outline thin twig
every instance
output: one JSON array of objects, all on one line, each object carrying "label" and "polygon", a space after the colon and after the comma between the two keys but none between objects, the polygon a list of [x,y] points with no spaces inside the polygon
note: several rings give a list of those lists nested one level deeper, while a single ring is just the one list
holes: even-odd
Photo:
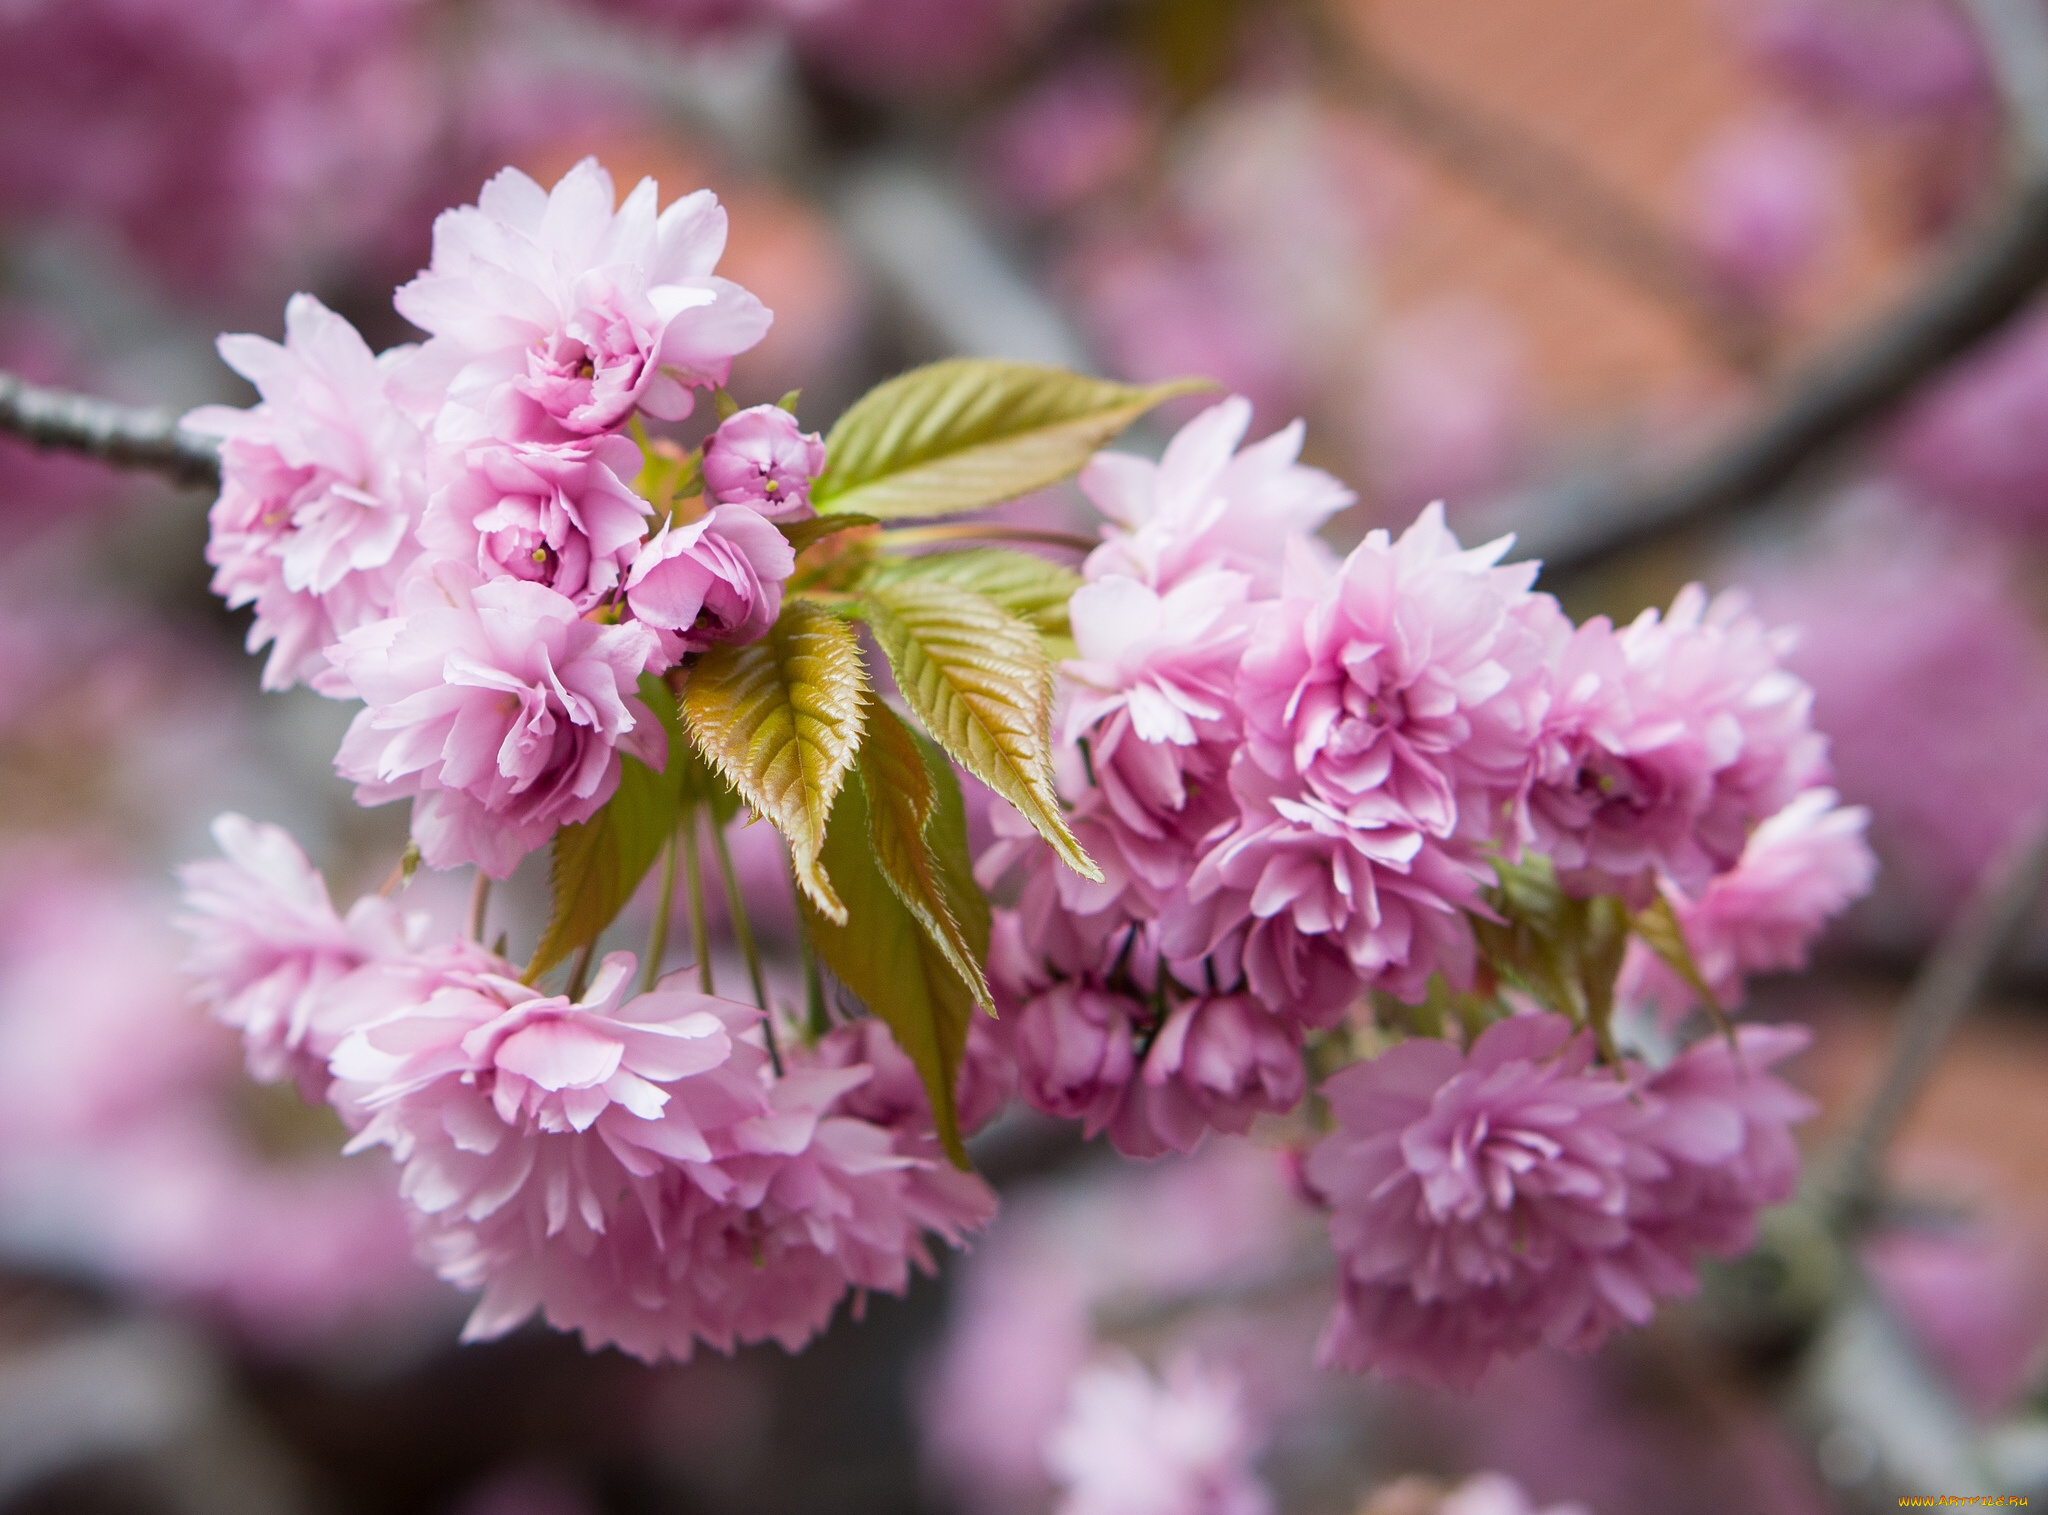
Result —
[{"label": "thin twig", "polygon": [[1587,561],[1678,525],[1763,505],[1820,458],[1856,436],[2014,316],[2048,283],[2048,18],[2031,0],[1977,0],[1972,4],[2009,119],[2017,183],[2000,210],[1964,241],[1944,267],[1901,306],[1845,340],[1775,388],[1775,395],[1753,418],[1700,455],[1671,471],[1628,469],[1597,479],[1530,491],[1497,501],[1474,526],[1482,534],[1514,530],[1520,556],[1541,558],[1553,568]]},{"label": "thin twig", "polygon": [[678,869],[679,850],[676,837],[673,832],[663,848],[663,871],[643,969],[642,992],[653,992],[660,978],[660,966],[666,954]]},{"label": "thin twig", "polygon": [[699,991],[706,995],[715,994],[698,838],[698,809],[694,805],[686,807],[677,834],[682,850]]},{"label": "thin twig", "polygon": [[33,384],[11,373],[0,371],[0,432],[12,434],[39,448],[82,454],[116,466],[149,470],[180,484],[218,486],[220,474],[218,448],[214,440],[182,429],[177,412],[161,407],[145,408],[123,405],[66,390]]},{"label": "thin twig", "polygon": [[481,943],[484,939],[492,881],[490,876],[480,868],[476,872],[473,888],[469,924],[469,936],[472,941]]},{"label": "thin twig", "polygon": [[1869,1213],[1878,1185],[1881,1159],[1928,1081],[1942,1049],[1964,1014],[1976,1003],[2032,913],[2048,881],[2048,806],[2028,816],[1952,921],[1912,986],[1891,1043],[1885,1070],[1843,1150],[1834,1189],[1845,1214],[1854,1219]]},{"label": "thin twig", "polygon": [[1359,35],[1358,27],[1329,14],[1327,0],[1312,0],[1309,17],[1335,88],[1406,134],[1416,146],[1513,215],[1680,316],[1702,342],[1729,365],[1745,372],[1758,370],[1768,350],[1768,334],[1757,313],[1719,291],[1697,256],[1630,198],[1604,182],[1572,154],[1531,134],[1525,126],[1493,114],[1401,69]]},{"label": "thin twig", "polygon": [[711,831],[714,848],[726,888],[729,911],[734,932],[749,974],[755,1000],[762,1013],[767,1047],[775,1073],[779,1077],[784,1073],[758,949],[723,829],[714,816]]}]

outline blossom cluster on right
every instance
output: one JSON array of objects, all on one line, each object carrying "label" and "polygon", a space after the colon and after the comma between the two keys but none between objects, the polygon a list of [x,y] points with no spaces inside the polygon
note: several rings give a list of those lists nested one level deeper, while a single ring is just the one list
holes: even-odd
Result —
[{"label": "blossom cluster on right", "polygon": [[1001,812],[982,882],[1018,891],[997,920],[991,967],[1025,1098],[1138,1156],[1189,1150],[1210,1130],[1240,1132],[1303,1103],[1311,1062],[1357,1057],[1359,1032],[1385,1047],[1322,1084],[1336,1128],[1307,1158],[1305,1180],[1329,1207],[1345,1280],[1323,1351],[1328,1362],[1469,1384],[1495,1357],[1546,1342],[1584,1349],[1694,1284],[1694,1259],[1747,1247],[1758,1208],[1790,1197],[1799,1167],[1787,1130],[1807,1106],[1769,1071],[1804,1044],[1797,1029],[1752,1026],[1702,1039],[1654,1067],[1620,1049],[1633,1025],[1643,1046],[1740,1005],[1747,974],[1801,966],[1813,937],[1871,881],[1863,812],[1837,803],[1805,686],[1781,664],[1789,639],[1751,616],[1739,596],[1686,588],[1667,612],[1575,625],[1502,541],[1465,549],[1434,506],[1398,537],[1376,530],[1340,561],[1311,533],[1352,498],[1334,478],[1299,463],[1300,427],[1241,448],[1251,407],[1234,398],[1191,421],[1156,462],[1105,452],[1080,477],[1110,522],[1071,603],[1076,656],[1062,666],[1062,780],[1075,831],[1106,872],[1097,884],[1058,867],[1042,841]]}]

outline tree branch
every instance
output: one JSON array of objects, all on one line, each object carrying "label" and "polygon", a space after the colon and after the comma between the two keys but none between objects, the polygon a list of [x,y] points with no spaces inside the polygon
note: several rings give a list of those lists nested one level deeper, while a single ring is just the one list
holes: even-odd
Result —
[{"label": "tree branch", "polygon": [[1559,568],[1585,562],[1681,524],[1760,506],[1817,459],[1862,432],[1922,384],[2004,325],[2048,282],[2048,18],[2029,0],[1975,0],[1971,3],[2008,117],[2010,148],[2019,180],[1999,213],[1961,246],[1943,269],[1895,312],[1858,332],[1777,387],[1777,398],[1730,437],[1670,473],[1636,471],[1508,497],[1484,512],[1476,530],[1515,530],[1520,553]]},{"label": "tree branch", "polygon": [[2048,806],[2027,817],[1952,921],[1913,984],[1890,1047],[1886,1067],[1843,1151],[1834,1181],[1835,1199],[1851,1222],[1870,1213],[1878,1189],[1882,1156],[1926,1085],[1942,1049],[1965,1013],[1976,1003],[2032,913],[2048,881]]},{"label": "tree branch", "polygon": [[12,434],[41,449],[75,452],[116,466],[153,471],[179,484],[217,486],[220,478],[218,448],[213,440],[182,429],[177,414],[167,409],[131,407],[73,392],[34,384],[0,370],[0,432]]}]

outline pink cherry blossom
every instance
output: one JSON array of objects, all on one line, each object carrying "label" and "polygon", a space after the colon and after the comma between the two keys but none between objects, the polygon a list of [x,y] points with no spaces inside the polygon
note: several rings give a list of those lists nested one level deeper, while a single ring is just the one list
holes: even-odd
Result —
[{"label": "pink cherry blossom", "polygon": [[1589,888],[1640,893],[1642,872],[1653,865],[1693,894],[1738,860],[1750,827],[1826,776],[1826,741],[1811,728],[1812,690],[1782,665],[1794,639],[1749,615],[1745,598],[1731,591],[1712,600],[1695,584],[1680,592],[1667,616],[1649,609],[1619,633],[1598,618],[1579,628],[1558,654],[1555,701],[1545,721],[1528,807],[1539,843],[1564,874],[1590,873]]},{"label": "pink cherry blossom", "polygon": [[1496,566],[1508,543],[1463,551],[1433,506],[1397,542],[1377,530],[1314,592],[1295,592],[1265,608],[1241,664],[1238,691],[1248,740],[1230,775],[1243,814],[1235,830],[1202,858],[1188,885],[1192,901],[1211,900],[1210,949],[1230,930],[1277,921],[1246,954],[1255,992],[1281,1002],[1306,981],[1302,953],[1288,938],[1334,937],[1358,973],[1398,992],[1415,993],[1438,968],[1459,972],[1464,949],[1459,910],[1475,901],[1483,874],[1477,847],[1498,834],[1502,809],[1520,791],[1547,695],[1546,649],[1558,613],[1549,598],[1529,592],[1535,565]]},{"label": "pink cherry blossom", "polygon": [[771,521],[802,520],[810,515],[810,484],[826,467],[825,443],[817,433],[804,433],[793,415],[776,405],[762,405],[739,411],[722,422],[704,444],[701,471],[708,496],[719,504],[749,506]]},{"label": "pink cherry blossom", "polygon": [[[1724,1010],[1741,1005],[1748,974],[1805,968],[1811,945],[1829,920],[1870,889],[1877,865],[1864,838],[1870,812],[1860,807],[1841,807],[1833,790],[1813,788],[1755,828],[1735,868],[1715,876],[1697,900],[1666,884],[1663,894],[1679,922],[1695,967]],[[1697,999],[1690,986],[1638,940],[1632,940],[1616,991],[1622,1003],[1654,1001],[1668,1018],[1689,1009]]]},{"label": "pink cherry blossom", "polygon": [[1013,1016],[1012,1047],[1019,1071],[1021,1092],[1034,1107],[1057,1117],[1083,1120],[1086,1136],[1095,1137],[1114,1117],[1139,1066],[1134,1029],[1150,1019],[1146,1006],[1130,996],[1072,981],[1062,981],[1027,1001]]},{"label": "pink cherry blossom", "polygon": [[1310,1155],[1306,1174],[1333,1204],[1331,1235],[1343,1269],[1340,1302],[1322,1342],[1322,1361],[1356,1371],[1372,1368],[1470,1388],[1497,1355],[1518,1353],[1579,1328],[1583,1292],[1605,1286],[1634,1305],[1648,1294],[1634,1279],[1597,1274],[1592,1261],[1627,1242],[1629,1088],[1592,1066],[1591,1039],[1557,1015],[1510,1017],[1483,1033],[1468,1055],[1431,1038],[1405,1042],[1328,1080],[1323,1089],[1339,1128]]},{"label": "pink cherry blossom", "polygon": [[292,1077],[310,1099],[319,1100],[328,1082],[327,1058],[351,1023],[336,1018],[346,1003],[333,992],[341,981],[370,961],[398,956],[418,947],[426,920],[403,915],[391,900],[371,894],[356,902],[345,920],[336,914],[323,879],[286,831],[230,813],[216,819],[211,829],[223,858],[189,863],[178,869],[188,913],[178,923],[195,939],[185,966],[215,1017],[242,1034],[251,1076],[267,1083]]},{"label": "pink cherry blossom", "polygon": [[1083,1368],[1072,1383],[1066,1416],[1047,1439],[1046,1466],[1064,1490],[1057,1515],[1270,1515],[1275,1502],[1252,1468],[1265,1440],[1247,1416],[1242,1385],[1234,1376],[1183,1355],[1169,1365],[1162,1383],[1129,1356],[1118,1355]]},{"label": "pink cherry blossom", "polygon": [[620,206],[609,175],[592,159],[584,159],[548,192],[516,169],[505,169],[485,185],[477,204],[444,212],[435,222],[433,263],[395,296],[400,313],[434,336],[406,371],[405,383],[430,409],[443,396],[476,419],[444,414],[440,426],[512,439],[542,439],[595,434],[621,427],[636,409],[658,419],[681,420],[693,409],[692,387],[724,384],[734,356],[758,343],[773,318],[753,295],[713,273],[726,242],[726,214],[709,191],[699,190],[657,214],[658,187],[644,178]]},{"label": "pink cherry blossom", "polygon": [[1255,594],[1271,593],[1278,586],[1283,555],[1291,542],[1304,551],[1322,522],[1354,501],[1355,495],[1330,475],[1297,463],[1305,432],[1301,421],[1239,452],[1238,447],[1251,421],[1251,402],[1236,396],[1202,412],[1179,431],[1158,462],[1109,450],[1095,455],[1082,471],[1078,483],[1091,502],[1115,524],[1104,528],[1104,545],[1090,554],[1083,571],[1090,580],[1114,574],[1132,577],[1164,593],[1191,573],[1217,568],[1246,575]]},{"label": "pink cherry blossom", "polygon": [[489,445],[468,450],[452,479],[434,494],[419,532],[427,549],[471,563],[484,578],[508,577],[545,584],[585,611],[619,586],[640,547],[653,508],[627,485],[640,469],[640,450],[625,436],[604,436],[570,443],[521,443]]},{"label": "pink cherry blossom", "polygon": [[[714,1162],[713,1138],[768,1107],[754,1067],[761,1055],[737,1041],[756,1013],[706,996],[668,991],[627,998],[634,965],[631,954],[611,954],[581,1001],[544,996],[502,971],[456,975],[397,1015],[354,1032],[335,1050],[333,1100],[357,1131],[349,1151],[384,1145],[403,1169],[399,1192],[416,1213],[422,1253],[446,1279],[485,1291],[464,1334],[471,1340],[501,1334],[540,1307],[559,1324],[580,1326],[595,1346],[608,1337],[600,1320],[560,1318],[616,1279],[616,1251],[678,1203],[679,1184],[727,1196],[735,1185]],[[621,1296],[611,1308],[630,1318],[636,1302]],[[614,1274],[591,1285],[580,1273]]]},{"label": "pink cherry blossom", "polygon": [[[840,1097],[837,1108],[844,1114],[901,1132],[930,1132],[930,1105],[921,1075],[881,1018],[868,1016],[834,1028],[807,1055],[820,1067],[836,1070],[864,1066],[873,1070],[869,1079]],[[995,1033],[993,1019],[979,1015],[970,1023],[955,1086],[956,1113],[962,1134],[973,1135],[996,1118],[1015,1090],[1016,1072]]]},{"label": "pink cherry blossom", "polygon": [[426,446],[418,427],[388,394],[388,376],[403,351],[376,358],[348,322],[303,293],[287,303],[285,344],[250,335],[221,337],[221,357],[256,385],[264,400],[250,411],[207,405],[184,417],[191,430],[222,438],[222,493],[211,511],[207,559],[217,568],[211,588],[233,607],[256,604],[248,647],[272,646],[262,680],[270,690],[319,679],[327,667],[323,651],[341,636],[390,613],[400,573],[419,551],[413,535],[426,500]]},{"label": "pink cherry blossom", "polygon": [[1429,1038],[1405,1042],[1338,1075],[1323,1086],[1339,1128],[1310,1154],[1306,1175],[1332,1205],[1331,1235],[1344,1269],[1341,1296],[1320,1348],[1325,1363],[1471,1387],[1496,1358],[1548,1344],[1587,1352],[1618,1326],[1647,1321],[1658,1297],[1692,1292],[1696,1253],[1730,1256],[1750,1244],[1759,1208],[1788,1198],[1798,1173],[1797,1150],[1785,1128],[1811,1111],[1809,1104],[1766,1071],[1805,1044],[1802,1031],[1744,1026],[1735,1049],[1722,1037],[1696,1044],[1655,1075],[1593,1067],[1591,1038],[1558,1015],[1513,1016],[1484,1031],[1467,1053]]},{"label": "pink cherry blossom", "polygon": [[640,672],[656,653],[652,632],[631,623],[605,627],[579,619],[572,602],[544,586],[505,578],[477,585],[468,570],[447,562],[409,586],[403,614],[352,633],[335,651],[335,663],[366,701],[336,755],[337,771],[357,784],[360,804],[413,797],[413,833],[430,867],[473,862],[495,877],[507,877],[523,855],[548,840],[559,826],[588,819],[616,790],[623,751],[659,770],[667,759],[663,729],[633,692]]},{"label": "pink cherry blossom", "polygon": [[636,619],[661,632],[664,655],[670,661],[723,642],[744,643],[764,636],[780,613],[784,583],[794,570],[794,551],[779,529],[746,505],[719,505],[689,524],[664,523],[635,556],[626,578],[626,599]]}]

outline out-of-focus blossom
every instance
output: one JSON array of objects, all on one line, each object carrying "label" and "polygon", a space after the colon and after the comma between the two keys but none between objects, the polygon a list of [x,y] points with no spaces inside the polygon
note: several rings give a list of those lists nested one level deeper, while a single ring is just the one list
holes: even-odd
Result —
[{"label": "out-of-focus blossom", "polygon": [[[1804,968],[1812,944],[1828,921],[1869,890],[1877,865],[1864,838],[1870,813],[1861,807],[1842,807],[1832,789],[1808,790],[1754,830],[1735,868],[1715,876],[1696,899],[1668,885],[1663,894],[1681,927],[1693,964],[1723,1010],[1740,1006],[1749,974]],[[1616,991],[1618,1003],[1654,1002],[1668,1020],[1692,1006],[1697,997],[1691,987],[1639,939],[1631,940]]]},{"label": "out-of-focus blossom", "polygon": [[746,505],[770,521],[795,521],[810,516],[810,484],[825,469],[826,449],[819,434],[803,432],[795,417],[776,404],[743,409],[725,420],[704,443],[702,469],[707,495],[721,505]]},{"label": "out-of-focus blossom", "polygon": [[1985,60],[1968,18],[1940,0],[1754,0],[1736,11],[1748,45],[1797,85],[1822,99],[1889,116],[1954,110],[1982,102],[1989,84]]},{"label": "out-of-focus blossom", "polygon": [[1847,199],[1842,166],[1826,138],[1811,125],[1792,115],[1778,114],[1740,121],[1722,130],[1702,152],[1691,168],[1687,228],[1694,249],[1721,288],[1742,303],[1767,312],[1781,308],[1797,282],[1813,270],[1844,218]]},{"label": "out-of-focus blossom", "polygon": [[411,1260],[402,1213],[383,1175],[332,1159],[265,1155],[235,1115],[248,1101],[232,1039],[184,999],[162,901],[55,853],[38,858],[32,875],[9,876],[0,941],[0,1216],[0,1242],[13,1257],[74,1269],[125,1293],[197,1309],[266,1350],[292,1352],[328,1341],[339,1331],[394,1323],[418,1310],[432,1287]]},{"label": "out-of-focus blossom", "polygon": [[2015,1229],[1989,1219],[1952,1231],[1883,1230],[1862,1245],[1860,1258],[1879,1294],[1974,1412],[1987,1419],[2007,1410],[2020,1393],[2048,1335],[2048,1292],[2043,1289],[2037,1245],[2030,1245]]},{"label": "out-of-focus blossom", "polygon": [[663,729],[632,691],[656,650],[652,632],[632,623],[604,627],[578,618],[573,603],[544,586],[505,578],[476,585],[471,571],[447,563],[409,585],[401,614],[353,632],[333,653],[337,668],[367,703],[354,720],[336,758],[337,771],[358,785],[358,802],[371,805],[411,796],[413,832],[425,861],[434,868],[472,862],[501,879],[562,825],[587,820],[616,790],[623,751],[660,770],[668,757]]},{"label": "out-of-focus blossom", "polygon": [[318,0],[212,0],[190,5],[103,0],[50,4],[34,1],[0,8],[0,133],[14,147],[0,167],[0,202],[16,225],[32,216],[112,227],[147,265],[184,291],[223,294],[269,287],[278,270],[299,278],[374,246],[399,222],[442,117],[418,7],[403,0],[365,0],[342,6]]},{"label": "out-of-focus blossom", "polygon": [[184,418],[191,430],[222,438],[223,489],[209,516],[208,560],[217,570],[211,587],[233,607],[255,603],[248,648],[272,644],[263,686],[277,690],[298,681],[322,682],[326,649],[340,637],[390,613],[401,573],[419,552],[413,535],[426,501],[426,447],[418,427],[388,394],[388,377],[405,350],[376,358],[350,323],[303,293],[287,303],[285,344],[250,335],[221,337],[222,359],[256,385],[264,401],[249,411],[207,405]]},{"label": "out-of-focus blossom", "polygon": [[1905,413],[1887,447],[1887,459],[1899,474],[1935,502],[2004,528],[2035,531],[2048,527],[2048,466],[2036,443],[2048,421],[2048,314],[2036,312],[2003,331],[1919,396]]},{"label": "out-of-focus blossom", "polygon": [[[2008,841],[2023,817],[2048,798],[2048,776],[2032,756],[2048,745],[2048,642],[2012,579],[2008,556],[1997,546],[1904,511],[1895,500],[1864,497],[1844,503],[1824,532],[1791,561],[1758,566],[1750,575],[1771,615],[1799,624],[1800,640],[1787,662],[1815,690],[1814,722],[1828,734],[1835,783],[1845,799],[1870,808],[1869,839],[1881,862],[1876,895],[1859,925],[1892,945],[1931,935]],[[1898,720],[1897,694],[1911,688],[1919,702],[1916,720]]]},{"label": "out-of-focus blossom", "polygon": [[686,652],[701,651],[722,642],[743,643],[764,636],[780,613],[784,584],[794,569],[794,550],[776,526],[747,505],[719,505],[685,526],[666,521],[635,555],[626,578],[626,599],[638,621],[660,633],[664,660],[673,664]]},{"label": "out-of-focus blossom", "polygon": [[998,206],[1031,214],[1052,214],[1070,209],[1111,187],[1138,167],[1152,140],[1153,125],[1142,81],[1121,59],[1099,54],[1062,64],[1004,109],[981,143],[980,163]]},{"label": "out-of-focus blossom", "polygon": [[1104,528],[1104,545],[1090,554],[1083,571],[1091,579],[1123,574],[1164,593],[1193,573],[1224,570],[1245,575],[1254,594],[1270,594],[1278,587],[1287,543],[1310,537],[1331,515],[1353,502],[1355,495],[1329,474],[1297,463],[1306,429],[1300,421],[1239,451],[1253,414],[1249,400],[1237,395],[1203,412],[1179,431],[1157,463],[1133,454],[1108,451],[1095,454],[1078,479],[1085,495],[1113,524]]},{"label": "out-of-focus blossom", "polygon": [[1470,1388],[1496,1359],[1545,1344],[1589,1351],[1620,1323],[1647,1321],[1658,1297],[1691,1292],[1695,1252],[1733,1255],[1752,1240],[1757,1209],[1788,1197],[1797,1176],[1797,1152],[1785,1128],[1811,1108],[1766,1071],[1805,1043],[1801,1034],[1780,1028],[1744,1027],[1738,1054],[1720,1037],[1695,1046],[1654,1077],[1625,1076],[1593,1066],[1591,1040],[1558,1015],[1513,1016],[1484,1031],[1467,1054],[1434,1038],[1407,1041],[1325,1083],[1339,1132],[1314,1149],[1306,1173],[1333,1206],[1332,1240],[1344,1267],[1340,1301],[1323,1340],[1323,1361],[1361,1371],[1370,1368]]},{"label": "out-of-focus blossom", "polygon": [[1123,1355],[1094,1364],[1075,1377],[1067,1415],[1045,1447],[1048,1467],[1064,1491],[1058,1515],[1271,1515],[1274,1500],[1252,1470],[1263,1439],[1249,1425],[1237,1380],[1190,1357],[1176,1359],[1159,1381],[1135,1360]]},{"label": "out-of-focus blossom", "polygon": [[344,921],[333,908],[325,882],[286,831],[230,813],[218,817],[211,828],[223,858],[185,864],[179,871],[187,914],[178,922],[195,940],[184,966],[216,1018],[241,1033],[251,1075],[265,1082],[291,1078],[315,1101],[327,1087],[327,1057],[350,1026],[334,1022],[344,1003],[333,994],[340,980],[372,960],[399,955],[419,946],[425,918],[405,915],[388,899],[372,894],[357,901]]},{"label": "out-of-focus blossom", "polygon": [[485,185],[477,204],[445,212],[435,223],[433,264],[395,296],[400,313],[433,335],[402,375],[407,390],[430,408],[448,399],[437,426],[444,434],[539,440],[600,433],[623,425],[636,409],[659,419],[681,419],[693,410],[692,387],[724,384],[733,357],[759,342],[773,318],[752,294],[713,273],[726,242],[726,214],[709,191],[697,191],[657,213],[658,188],[645,178],[619,206],[610,177],[593,159],[585,159],[547,192],[517,169],[506,169]]},{"label": "out-of-focus blossom", "polygon": [[[1104,1306],[1223,1288],[1271,1276],[1318,1245],[1310,1212],[1295,1199],[1273,1154],[1241,1142],[1208,1145],[1196,1158],[1103,1168],[1006,1193],[1004,1215],[956,1275],[952,1323],[918,1397],[926,1462],[961,1507],[986,1515],[1022,1515],[1048,1510],[1052,1496],[1044,1456],[1048,1439],[1067,1416],[1072,1382],[1094,1358],[1092,1314]],[[1301,1347],[1290,1341],[1278,1370],[1287,1382],[1300,1382]],[[1176,1332],[1168,1353],[1194,1344]],[[1271,1340],[1270,1322],[1260,1321],[1258,1337]]]},{"label": "out-of-focus blossom", "polygon": [[640,451],[630,439],[614,435],[567,443],[499,444],[470,449],[450,482],[434,493],[418,535],[426,549],[470,563],[484,579],[505,577],[545,584],[586,612],[619,586],[639,549],[652,508],[627,485],[640,469]]},{"label": "out-of-focus blossom", "polygon": [[1433,500],[1468,501],[1513,482],[1525,468],[1529,449],[1530,393],[1524,354],[1516,333],[1498,312],[1475,301],[1440,302],[1393,316],[1378,330],[1370,352],[1360,408],[1363,463],[1373,482],[1372,494],[1385,513],[1399,518]]}]

